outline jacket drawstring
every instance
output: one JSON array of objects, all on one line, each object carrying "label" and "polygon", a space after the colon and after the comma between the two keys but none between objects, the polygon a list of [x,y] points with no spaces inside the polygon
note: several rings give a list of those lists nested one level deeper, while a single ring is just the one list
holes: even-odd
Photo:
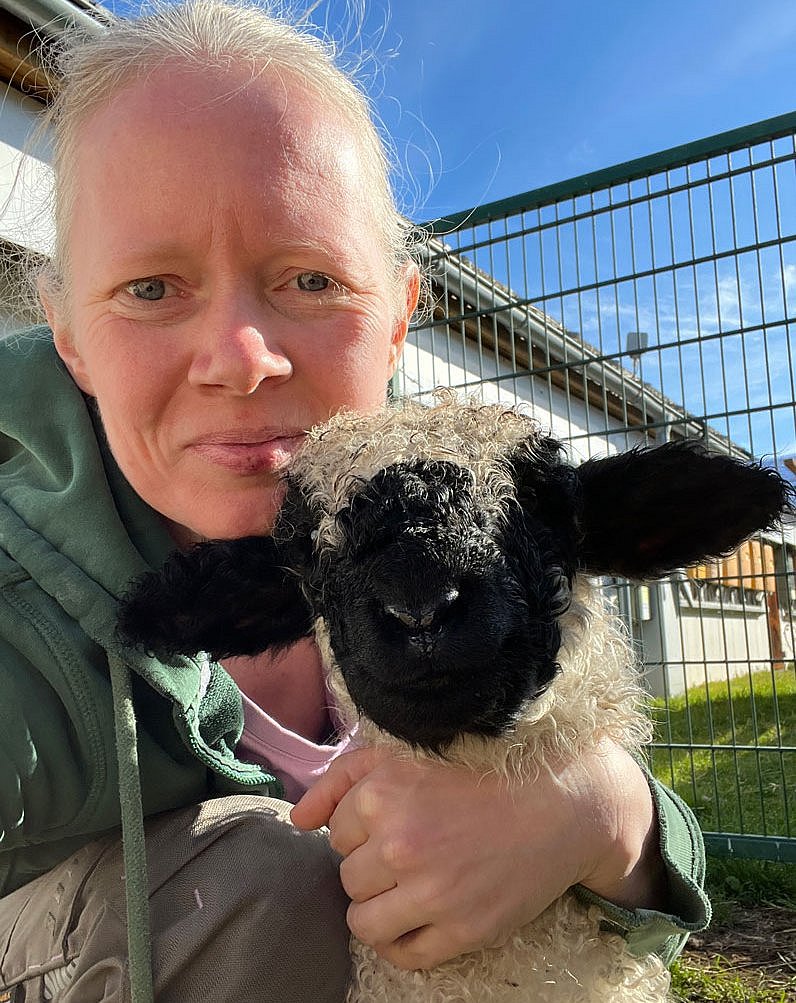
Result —
[{"label": "jacket drawstring", "polygon": [[130,670],[116,654],[109,653],[109,665],[113,696],[114,720],[118,766],[128,937],[128,956],[132,1003],[154,1003],[147,866],[143,809],[139,768],[136,721],[133,703]]}]

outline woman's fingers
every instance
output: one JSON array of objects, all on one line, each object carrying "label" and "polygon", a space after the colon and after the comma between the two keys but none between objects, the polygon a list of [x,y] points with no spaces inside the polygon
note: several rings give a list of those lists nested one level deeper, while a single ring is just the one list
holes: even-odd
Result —
[{"label": "woman's fingers", "polygon": [[328,824],[337,807],[349,791],[371,772],[384,756],[383,750],[368,748],[344,753],[333,760],[325,774],[307,791],[291,811],[291,820],[296,827],[307,830],[315,829]]},{"label": "woman's fingers", "polygon": [[492,922],[491,911],[485,905],[482,916],[477,910],[465,909],[453,916],[447,912],[436,918],[422,901],[416,901],[413,895],[398,885],[387,892],[359,903],[353,901],[347,912],[347,923],[355,936],[374,947],[380,955],[399,967],[409,969],[426,969],[473,950],[503,942],[511,929],[496,929]]},{"label": "woman's fingers", "polygon": [[340,865],[340,876],[343,887],[350,899],[355,903],[362,903],[395,888],[396,880],[394,873],[384,862],[372,843],[366,842],[344,858]]}]

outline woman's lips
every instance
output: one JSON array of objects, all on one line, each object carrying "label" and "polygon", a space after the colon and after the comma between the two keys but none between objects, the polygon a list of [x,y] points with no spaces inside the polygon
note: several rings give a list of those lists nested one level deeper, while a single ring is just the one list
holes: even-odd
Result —
[{"label": "woman's lips", "polygon": [[197,441],[191,447],[203,460],[237,474],[248,475],[279,472],[288,464],[304,440],[304,432],[290,435],[281,435],[267,438],[257,441],[230,441],[210,439]]}]

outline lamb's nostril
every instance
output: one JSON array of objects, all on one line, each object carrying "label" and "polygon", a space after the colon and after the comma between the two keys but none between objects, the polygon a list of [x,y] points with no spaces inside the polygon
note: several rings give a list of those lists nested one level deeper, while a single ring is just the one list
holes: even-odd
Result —
[{"label": "lamb's nostril", "polygon": [[427,604],[419,608],[408,609],[389,604],[385,604],[384,608],[386,612],[405,626],[413,630],[429,629],[434,626],[439,616],[455,602],[459,595],[458,589],[452,588],[447,591],[432,604]]}]

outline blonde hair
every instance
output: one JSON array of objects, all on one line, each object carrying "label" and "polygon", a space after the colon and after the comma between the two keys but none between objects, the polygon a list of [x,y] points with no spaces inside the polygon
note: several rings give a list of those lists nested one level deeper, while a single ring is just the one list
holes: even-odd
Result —
[{"label": "blonde hair", "polygon": [[410,259],[415,229],[397,209],[390,182],[390,160],[374,120],[368,100],[352,76],[338,67],[333,45],[317,37],[306,26],[258,6],[226,0],[189,0],[174,6],[159,5],[152,12],[131,20],[116,19],[103,31],[90,34],[75,32],[67,34],[49,59],[52,75],[60,82],[57,93],[45,116],[42,127],[50,131],[53,148],[55,245],[49,262],[37,272],[53,301],[69,301],[69,231],[75,200],[74,167],[80,127],[95,111],[110,104],[123,88],[171,62],[203,71],[249,68],[253,78],[266,69],[288,74],[332,103],[346,115],[359,142],[365,167],[369,172],[377,226],[395,279]]}]

